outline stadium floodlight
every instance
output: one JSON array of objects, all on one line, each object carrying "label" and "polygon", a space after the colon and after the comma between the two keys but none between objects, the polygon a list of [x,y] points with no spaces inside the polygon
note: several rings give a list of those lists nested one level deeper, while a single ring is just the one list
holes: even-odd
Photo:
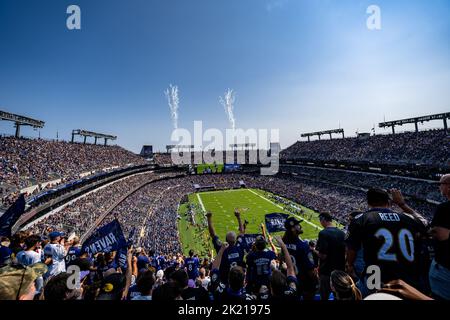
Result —
[{"label": "stadium floodlight", "polygon": [[242,150],[250,150],[251,147],[253,150],[256,145],[256,143],[242,143],[238,144],[234,143],[236,144],[230,144],[229,147],[233,150],[240,148],[242,148]]},{"label": "stadium floodlight", "polygon": [[104,139],[104,144],[106,147],[108,139],[109,140],[116,140],[117,136],[106,134],[98,133],[90,131],[79,129],[75,129],[77,130],[72,130],[72,138],[71,142],[73,143],[76,135],[82,136],[85,138],[84,139],[83,143],[86,144],[87,137],[94,137],[95,141],[94,144],[97,144],[97,139]]},{"label": "stadium floodlight", "polygon": [[443,113],[424,116],[412,118],[383,122],[379,123],[379,127],[382,128],[391,127],[392,129],[392,133],[395,134],[395,126],[402,126],[403,124],[407,124],[414,123],[415,125],[415,131],[418,132],[418,124],[419,122],[423,124],[423,122],[426,122],[434,120],[443,120],[443,123],[445,132],[449,132],[448,131],[447,119],[450,119],[450,112],[446,112],[448,113]]},{"label": "stadium floodlight", "polygon": [[166,145],[167,154],[168,153],[170,153],[175,147],[175,145]]},{"label": "stadium floodlight", "polygon": [[326,135],[327,133],[330,137],[330,141],[332,138],[332,134],[342,134],[342,138],[344,138],[344,129],[340,129],[334,129],[322,131],[313,132],[301,134],[301,137],[307,137],[309,142],[311,136],[318,136],[319,140],[320,140],[322,135]]},{"label": "stadium floodlight", "polygon": [[194,148],[194,145],[166,145],[167,153],[169,153],[176,149],[177,151],[178,152],[183,151],[187,149],[190,153]]},{"label": "stadium floodlight", "polygon": [[15,123],[16,130],[15,133],[15,137],[18,138],[20,137],[20,127],[23,126],[30,126],[36,129],[37,128],[43,128],[45,124],[45,122],[40,120],[33,119],[25,116],[15,114],[0,110],[0,120],[10,121]]}]

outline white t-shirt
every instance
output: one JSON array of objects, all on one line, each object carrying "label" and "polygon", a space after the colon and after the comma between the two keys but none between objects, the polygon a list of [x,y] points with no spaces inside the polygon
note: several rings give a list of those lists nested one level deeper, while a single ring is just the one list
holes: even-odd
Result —
[{"label": "white t-shirt", "polygon": [[50,276],[54,276],[62,272],[66,272],[65,262],[64,257],[65,259],[65,251],[64,247],[60,244],[54,244],[48,243],[44,248],[44,256],[53,258],[52,259],[52,263],[48,266],[48,270],[47,275]]},{"label": "white t-shirt", "polygon": [[202,287],[206,289],[207,290],[208,290],[208,286],[210,282],[210,277],[208,276],[206,277],[205,278],[201,280],[202,283]]},{"label": "white t-shirt", "polygon": [[16,258],[18,263],[24,265],[24,266],[28,266],[33,264],[41,262],[41,255],[34,251],[31,250],[27,251],[21,251],[17,254]]}]

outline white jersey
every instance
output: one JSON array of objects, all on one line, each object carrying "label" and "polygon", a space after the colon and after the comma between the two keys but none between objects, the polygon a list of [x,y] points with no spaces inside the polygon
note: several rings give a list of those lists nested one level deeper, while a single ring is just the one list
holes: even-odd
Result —
[{"label": "white jersey", "polygon": [[63,246],[59,244],[54,244],[48,243],[44,248],[44,256],[47,257],[51,257],[52,259],[52,263],[48,266],[48,270],[47,275],[49,277],[54,276],[62,272],[66,272],[65,261],[65,251],[64,246]]}]

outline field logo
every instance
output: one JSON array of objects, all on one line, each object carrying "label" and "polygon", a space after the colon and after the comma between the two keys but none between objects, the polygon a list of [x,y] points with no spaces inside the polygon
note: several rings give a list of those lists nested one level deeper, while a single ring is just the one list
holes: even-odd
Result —
[{"label": "field logo", "polygon": [[[260,171],[262,175],[273,175],[277,173],[279,169],[279,129],[248,129],[246,130],[239,128],[226,129],[224,138],[222,131],[216,128],[210,128],[204,131],[202,121],[194,121],[194,134],[193,139],[190,131],[184,128],[176,128],[172,131],[171,140],[174,144],[171,153],[171,159],[174,164],[178,165],[212,163],[224,164],[224,154],[226,163],[247,164],[261,164],[267,167],[262,167]],[[193,160],[191,156],[192,148],[194,152]]]}]

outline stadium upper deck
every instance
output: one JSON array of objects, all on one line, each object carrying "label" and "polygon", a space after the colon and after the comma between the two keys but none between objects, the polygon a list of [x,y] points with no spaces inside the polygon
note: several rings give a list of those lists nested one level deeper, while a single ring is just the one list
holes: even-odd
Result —
[{"label": "stadium upper deck", "polygon": [[7,205],[9,201],[5,196],[28,187],[52,181],[58,181],[63,182],[78,178],[85,173],[116,167],[123,167],[130,164],[138,165],[146,163],[144,159],[118,146],[104,146],[88,144],[71,143],[62,141],[53,141],[38,139],[19,139],[12,137],[0,137],[0,194]]},{"label": "stadium upper deck", "polygon": [[355,162],[368,162],[381,165],[419,165],[428,167],[445,168],[449,168],[450,158],[450,136],[443,130],[428,130],[430,131],[409,132],[396,134],[382,135],[375,135],[363,138],[352,137],[348,138],[328,140],[302,141],[298,141],[291,146],[281,152],[281,160],[289,161],[304,160]]}]

